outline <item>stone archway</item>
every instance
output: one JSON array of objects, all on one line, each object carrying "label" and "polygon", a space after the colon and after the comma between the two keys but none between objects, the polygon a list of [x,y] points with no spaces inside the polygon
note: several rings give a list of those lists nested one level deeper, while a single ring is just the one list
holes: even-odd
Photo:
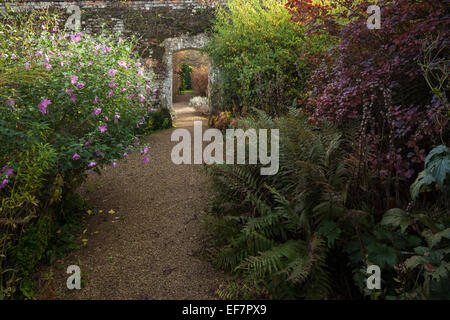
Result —
[{"label": "stone archway", "polygon": [[[200,50],[205,47],[208,40],[208,37],[204,34],[200,34],[195,36],[185,36],[174,38],[168,38],[160,45],[165,48],[165,53],[163,58],[166,68],[166,72],[163,82],[162,80],[161,100],[163,107],[172,110],[173,84],[172,80],[173,76],[173,54],[180,51],[187,50]],[[210,102],[210,89],[212,81],[214,78],[212,69],[210,64],[209,69],[209,74],[208,76],[210,85],[208,89],[208,99]]]}]

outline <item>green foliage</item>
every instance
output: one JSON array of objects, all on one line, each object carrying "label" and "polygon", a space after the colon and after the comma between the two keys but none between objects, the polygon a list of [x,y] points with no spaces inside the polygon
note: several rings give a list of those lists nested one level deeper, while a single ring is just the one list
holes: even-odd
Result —
[{"label": "green foliage", "polygon": [[[215,235],[215,243],[209,252],[216,266],[241,276],[246,285],[255,288],[254,295],[248,290],[244,296],[241,292],[234,293],[240,297],[258,297],[265,292],[264,297],[281,298],[324,298],[330,294],[331,282],[325,262],[328,250],[325,241],[319,234],[328,232],[329,242],[333,241],[331,229],[318,228],[318,222],[338,212],[342,201],[341,186],[339,177],[342,173],[342,165],[330,160],[334,158],[339,162],[339,143],[340,135],[329,128],[317,131],[307,124],[304,117],[296,111],[292,110],[289,116],[275,120],[270,119],[264,112],[256,111],[257,117],[247,119],[241,123],[243,128],[280,128],[280,170],[276,176],[260,176],[258,166],[235,166],[221,165],[208,168],[219,194],[213,205],[213,213],[205,222]],[[327,213],[315,204],[324,199],[329,209]],[[228,295],[234,291],[225,291]],[[320,181],[313,177],[321,177]]]},{"label": "green foliage", "polygon": [[291,23],[289,13],[285,7],[285,1],[257,0],[232,0],[227,2],[227,7],[218,7],[212,38],[206,49],[213,62],[221,70],[221,93],[227,106],[235,106],[249,110],[254,107],[262,109],[272,114],[279,114],[305,94],[305,86],[312,66],[306,55],[313,55],[332,43],[332,39],[327,39],[322,36],[316,36],[309,38],[305,38],[303,25]]},{"label": "green foliage", "polygon": [[[218,292],[225,298],[267,298],[284,299],[307,298],[363,298],[418,299],[444,297],[446,292],[440,283],[447,281],[449,255],[448,244],[450,221],[440,206],[413,207],[408,211],[393,207],[379,217],[375,208],[369,205],[373,199],[356,190],[369,190],[369,186],[355,176],[360,164],[353,159],[349,142],[339,131],[327,125],[315,127],[308,123],[305,116],[298,110],[291,109],[286,116],[274,120],[258,109],[253,116],[239,121],[239,126],[243,128],[278,128],[280,132],[280,160],[278,173],[273,176],[260,176],[259,165],[213,165],[207,169],[212,178],[218,196],[212,201],[211,213],[204,221],[212,237],[208,253],[211,260],[217,267],[232,273],[236,279]],[[366,267],[376,263],[382,270],[382,290],[371,291],[366,288]]]},{"label": "green foliage", "polygon": [[181,83],[179,89],[180,92],[193,89],[192,88],[192,85],[191,76],[193,68],[190,66],[184,63],[183,63],[181,67],[181,69],[179,73],[181,81]]},{"label": "green foliage", "polygon": [[73,246],[71,234],[79,223],[73,216],[83,207],[83,202],[74,195],[74,191],[85,179],[87,170],[92,169],[99,173],[103,166],[113,164],[127,153],[140,148],[147,150],[146,146],[138,147],[137,136],[171,126],[170,117],[167,112],[153,108],[149,103],[153,86],[153,75],[145,70],[134,50],[135,43],[133,39],[125,39],[105,33],[93,36],[81,33],[70,34],[58,28],[58,19],[44,10],[35,10],[28,12],[13,12],[8,9],[0,12],[0,111],[0,298],[32,297],[33,291],[29,279],[38,262],[51,260]]},{"label": "green foliage", "polygon": [[441,145],[431,150],[425,160],[425,170],[419,173],[418,177],[415,182],[411,186],[410,191],[412,200],[415,200],[426,187],[434,183],[445,193],[450,197],[450,188],[448,187],[450,184],[450,151],[445,145]]}]

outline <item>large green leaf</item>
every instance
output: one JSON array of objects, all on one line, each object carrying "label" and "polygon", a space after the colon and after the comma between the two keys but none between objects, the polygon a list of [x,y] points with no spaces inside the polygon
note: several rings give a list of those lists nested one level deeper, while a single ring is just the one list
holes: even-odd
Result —
[{"label": "large green leaf", "polygon": [[369,255],[369,261],[377,265],[381,268],[385,267],[387,265],[392,266],[396,264],[397,258],[396,254],[394,249],[382,243],[375,241],[373,241],[368,244],[367,251]]},{"label": "large green leaf", "polygon": [[323,236],[327,238],[328,242],[328,246],[331,247],[334,243],[334,242],[339,236],[341,232],[341,229],[337,226],[335,222],[328,220],[322,223],[320,228],[318,229],[318,233]]},{"label": "large green leaf", "polygon": [[425,170],[419,173],[418,177],[415,182],[411,185],[410,190],[411,197],[414,201],[418,196],[421,191],[422,191],[422,187],[430,184],[435,183],[442,189],[444,189],[444,182],[446,179],[448,174],[450,174],[450,156],[449,149],[444,145],[440,145],[431,151],[426,158],[425,163]]},{"label": "large green leaf", "polygon": [[389,210],[385,213],[381,222],[382,225],[390,225],[396,227],[400,227],[402,232],[404,232],[410,224],[410,219],[405,211],[401,209],[398,208],[394,208]]},{"label": "large green leaf", "polygon": [[440,242],[442,238],[450,239],[450,228],[448,228],[446,229],[436,233],[432,233],[430,230],[426,230],[422,232],[422,234],[425,238],[426,239],[428,244],[430,247],[431,248]]}]

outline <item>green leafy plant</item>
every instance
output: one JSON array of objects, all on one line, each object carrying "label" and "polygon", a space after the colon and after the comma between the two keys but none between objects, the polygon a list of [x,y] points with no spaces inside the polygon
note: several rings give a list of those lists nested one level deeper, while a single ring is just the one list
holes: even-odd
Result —
[{"label": "green leafy plant", "polygon": [[430,151],[425,160],[425,170],[419,173],[418,177],[415,182],[411,186],[410,191],[412,200],[415,200],[426,187],[434,183],[445,193],[450,196],[449,180],[450,172],[450,151],[445,145],[441,145]]}]

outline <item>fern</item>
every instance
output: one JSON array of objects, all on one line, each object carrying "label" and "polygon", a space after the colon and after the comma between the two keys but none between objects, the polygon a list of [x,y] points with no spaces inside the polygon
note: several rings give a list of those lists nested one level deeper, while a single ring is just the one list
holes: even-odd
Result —
[{"label": "fern", "polygon": [[[252,165],[233,166],[227,165],[218,165],[207,168],[218,197],[213,201],[211,219],[216,226],[210,228],[222,242],[209,250],[210,256],[217,267],[238,275],[246,289],[242,291],[236,290],[236,285],[230,285],[222,292],[224,296],[240,297],[244,296],[259,297],[262,292],[267,292],[267,297],[300,298],[327,297],[330,293],[329,274],[325,267],[328,252],[323,239],[316,233],[321,221],[332,216],[344,215],[343,177],[347,174],[341,149],[341,135],[326,127],[325,133],[310,126],[303,115],[297,110],[291,109],[285,117],[273,119],[260,110],[255,110],[252,116],[240,121],[240,125],[243,129],[254,128],[280,128],[280,169],[276,176],[260,176],[258,166]],[[254,289],[254,294],[248,292],[252,285]]]}]

